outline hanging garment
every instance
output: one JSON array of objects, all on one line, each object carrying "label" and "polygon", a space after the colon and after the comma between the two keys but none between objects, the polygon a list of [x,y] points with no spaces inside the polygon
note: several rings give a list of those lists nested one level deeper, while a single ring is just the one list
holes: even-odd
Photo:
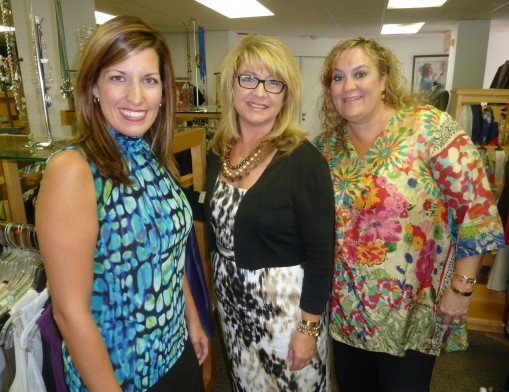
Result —
[{"label": "hanging garment", "polygon": [[36,326],[36,322],[43,310],[44,305],[47,301],[49,297],[47,289],[46,289],[29,303],[17,311],[12,317],[18,317],[17,321],[13,321],[14,327],[14,339],[16,370],[15,377],[9,392],[46,392],[45,385],[42,376],[42,344],[39,330]]},{"label": "hanging garment", "polygon": [[213,321],[211,304],[209,296],[198,245],[195,231],[193,227],[189,234],[186,247],[185,268],[190,288],[202,326],[208,338],[212,340],[214,333],[214,321]]},{"label": "hanging garment", "polygon": [[[52,305],[49,304],[38,319],[37,322],[42,335],[43,347],[47,347],[47,350],[43,350],[44,357],[49,359],[49,361],[43,362],[43,377],[48,391],[63,392],[67,392],[67,388],[64,377],[62,351],[62,338],[53,318]],[[44,366],[49,362],[50,366]]]}]

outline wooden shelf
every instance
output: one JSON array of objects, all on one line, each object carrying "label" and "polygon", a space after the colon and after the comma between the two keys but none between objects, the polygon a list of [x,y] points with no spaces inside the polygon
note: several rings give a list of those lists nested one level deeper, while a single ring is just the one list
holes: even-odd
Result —
[{"label": "wooden shelf", "polygon": [[496,291],[488,289],[485,284],[476,284],[473,289],[472,300],[467,319],[467,326],[469,330],[497,333],[504,334],[504,323],[503,319],[505,308],[505,293],[500,291]]},{"label": "wooden shelf", "polygon": [[473,104],[485,102],[490,103],[509,103],[509,89],[452,89],[451,92],[450,102],[448,112],[457,120],[459,119],[463,104]]}]

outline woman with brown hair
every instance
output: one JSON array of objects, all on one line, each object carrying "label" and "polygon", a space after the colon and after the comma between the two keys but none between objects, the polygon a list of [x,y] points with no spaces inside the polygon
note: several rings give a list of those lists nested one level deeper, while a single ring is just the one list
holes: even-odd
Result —
[{"label": "woman with brown hair", "polygon": [[98,27],[86,43],[76,82],[75,99],[78,124],[77,135],[70,145],[49,158],[36,206],[36,222],[41,251],[48,278],[55,320],[64,339],[63,350],[65,380],[71,391],[199,391],[204,389],[200,367],[208,353],[207,338],[200,323],[184,270],[186,241],[192,225],[191,208],[176,181],[178,174],[170,152],[175,124],[176,92],[170,52],[163,36],[140,18],[121,15]]}]

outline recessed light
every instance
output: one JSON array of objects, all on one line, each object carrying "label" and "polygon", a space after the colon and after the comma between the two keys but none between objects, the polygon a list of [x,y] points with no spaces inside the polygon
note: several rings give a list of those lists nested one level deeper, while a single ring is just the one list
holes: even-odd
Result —
[{"label": "recessed light", "polygon": [[237,18],[259,17],[264,16],[270,16],[275,15],[256,0],[195,0],[198,2],[227,17],[232,19]]},{"label": "recessed light", "polygon": [[112,15],[96,11],[95,12],[95,16],[96,24],[100,25],[111,19],[115,17],[115,15]]},{"label": "recessed light", "polygon": [[423,8],[440,7],[448,0],[389,0],[388,4],[387,9],[396,9],[417,8]]},{"label": "recessed light", "polygon": [[382,28],[381,34],[413,34],[418,32],[424,24],[424,22],[419,22],[421,23],[403,24],[384,24]]}]

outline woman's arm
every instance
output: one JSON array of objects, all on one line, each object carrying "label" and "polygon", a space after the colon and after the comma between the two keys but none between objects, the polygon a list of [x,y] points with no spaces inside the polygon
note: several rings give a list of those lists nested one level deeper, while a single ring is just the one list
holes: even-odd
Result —
[{"label": "woman's arm", "polygon": [[[468,310],[471,300],[471,295],[467,295],[473,291],[473,283],[465,282],[466,278],[476,278],[484,255],[480,254],[456,260],[455,269],[455,274],[449,289],[445,291],[441,298],[437,312],[439,316],[444,316],[443,324],[456,324],[457,319],[461,324],[466,322]],[[457,278],[459,277],[466,277],[464,278]]]},{"label": "woman's arm", "polygon": [[[300,303],[301,309],[301,320],[314,323],[320,323],[321,315],[324,311],[330,290],[333,273],[334,245],[334,226],[335,216],[333,188],[328,166],[325,160],[315,148],[310,146],[304,155],[298,173],[298,193],[295,198],[295,205],[299,230],[301,234],[304,247],[304,278]],[[288,360],[292,362],[290,370],[298,370],[308,365],[316,352],[316,337],[297,331],[291,337],[289,348]]]},{"label": "woman's arm", "polygon": [[208,354],[208,339],[203,329],[188,282],[187,275],[184,274],[183,289],[185,300],[185,316],[189,337],[192,343],[200,365],[202,365]]},{"label": "woman's arm", "polygon": [[98,233],[98,226],[96,196],[93,178],[88,162],[77,151],[69,150],[60,153],[51,158],[47,165],[37,200],[36,213],[36,223],[38,240],[47,276],[55,319],[74,363],[87,388],[91,391],[122,391],[115,376],[108,352],[90,309],[92,291],[94,255]]},{"label": "woman's arm", "polygon": [[468,282],[469,278],[475,279],[479,271],[481,261],[484,253],[502,246],[502,235],[503,231],[497,209],[483,165],[476,148],[468,136],[462,131],[460,127],[447,113],[443,113],[437,132],[437,138],[443,138],[442,143],[438,143],[432,147],[437,149],[431,161],[432,171],[435,181],[445,196],[447,207],[452,213],[453,223],[457,237],[457,259],[454,265],[454,274],[450,286],[443,294],[438,305],[437,314],[444,317],[444,324],[465,323],[471,296],[467,295],[473,290],[473,284]]},{"label": "woman's arm", "polygon": [[293,174],[298,176],[296,191],[294,198],[298,227],[304,250],[303,260],[304,278],[300,305],[303,310],[311,314],[320,315],[324,310],[330,293],[333,274],[334,254],[335,203],[333,187],[327,162],[314,146],[310,145],[301,156],[298,172]]}]

